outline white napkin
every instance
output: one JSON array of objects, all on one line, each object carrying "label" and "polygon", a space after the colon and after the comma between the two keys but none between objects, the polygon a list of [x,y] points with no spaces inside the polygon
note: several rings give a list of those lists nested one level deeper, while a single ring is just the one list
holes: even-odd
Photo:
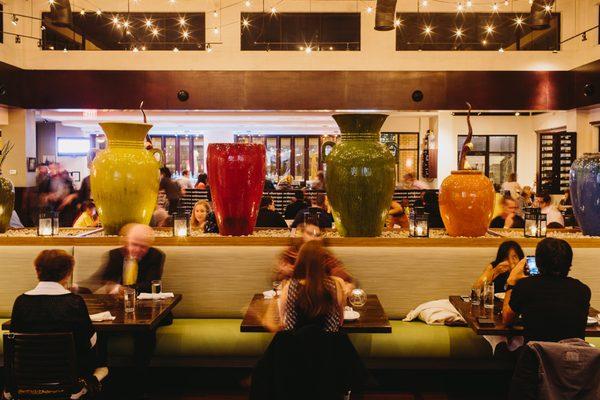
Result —
[{"label": "white napkin", "polygon": [[174,294],[171,292],[163,292],[161,293],[140,293],[137,298],[140,300],[158,300],[162,299],[173,298]]},{"label": "white napkin", "polygon": [[276,293],[274,290],[269,290],[262,293],[264,297],[264,299],[271,299],[275,297]]},{"label": "white napkin", "polygon": [[460,321],[465,322],[465,320],[452,304],[446,299],[431,301],[420,305],[415,309],[409,312],[407,316],[402,321],[408,322],[417,319],[421,320],[430,325],[444,325],[445,322],[455,322]]},{"label": "white napkin", "polygon": [[90,315],[90,319],[94,322],[111,321],[115,319],[116,317],[111,315],[110,311],[104,311],[106,312],[102,312],[95,314]]}]

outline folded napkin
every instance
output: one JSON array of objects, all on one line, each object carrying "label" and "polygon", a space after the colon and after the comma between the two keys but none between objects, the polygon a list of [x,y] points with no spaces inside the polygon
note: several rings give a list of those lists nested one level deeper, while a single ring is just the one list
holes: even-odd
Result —
[{"label": "folded napkin", "polygon": [[498,345],[502,343],[506,343],[508,350],[512,352],[524,345],[524,336],[518,336],[510,337],[495,335],[483,335],[483,338],[489,343],[492,349],[494,355]]},{"label": "folded napkin", "polygon": [[264,299],[271,299],[275,297],[276,293],[274,290],[269,290],[262,293],[264,297]]},{"label": "folded napkin", "polygon": [[137,298],[140,300],[158,300],[162,299],[173,298],[174,294],[171,292],[163,292],[161,293],[140,293]]},{"label": "folded napkin", "polygon": [[421,320],[430,325],[443,325],[446,323],[451,323],[459,321],[461,322],[465,322],[463,318],[453,305],[451,304],[449,300],[437,300],[421,304],[415,309],[409,312],[405,319],[402,321],[412,321],[416,319]]},{"label": "folded napkin", "polygon": [[111,315],[110,311],[104,311],[106,312],[102,312],[95,314],[90,315],[90,319],[94,322],[111,321],[115,319],[116,317]]}]

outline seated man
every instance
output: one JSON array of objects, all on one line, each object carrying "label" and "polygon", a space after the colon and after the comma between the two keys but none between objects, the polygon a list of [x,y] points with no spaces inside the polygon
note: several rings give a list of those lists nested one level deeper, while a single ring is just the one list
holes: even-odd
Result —
[{"label": "seated man", "polygon": [[122,285],[135,287],[138,293],[142,292],[151,293],[151,281],[161,279],[165,260],[165,254],[152,246],[154,239],[154,232],[150,227],[140,224],[130,224],[122,229],[125,236],[125,246],[109,251],[108,260],[101,270],[101,278],[105,286],[105,291],[109,293],[118,293]]},{"label": "seated man", "polygon": [[580,338],[584,340],[590,304],[591,292],[588,286],[578,280],[568,277],[572,263],[573,253],[569,244],[561,239],[547,238],[538,243],[535,256],[537,266],[540,272],[540,276],[526,276],[526,259],[522,260],[511,272],[507,281],[507,287],[503,309],[503,322],[507,324],[513,323],[518,315],[522,315],[525,331],[525,341],[542,341],[557,342],[564,339],[573,338]]},{"label": "seated man", "polygon": [[[295,228],[304,223],[310,223],[316,225],[320,228],[332,228],[333,219],[327,210],[326,197],[324,193],[317,193],[313,198],[311,207],[307,209],[299,211],[291,225],[291,228]],[[305,217],[309,218],[311,221],[305,221]]]},{"label": "seated man", "polygon": [[299,211],[307,209],[311,205],[306,203],[305,198],[304,192],[301,190],[296,190],[294,193],[294,197],[292,198],[292,202],[287,205],[284,214],[285,219],[294,219]]},{"label": "seated man", "polygon": [[85,383],[71,398],[79,398],[88,392],[92,394],[98,392],[101,386],[99,382],[109,373],[105,365],[99,361],[96,348],[97,335],[92,325],[87,307],[83,299],[79,296],[68,291],[66,287],[71,280],[74,264],[74,258],[62,250],[44,250],[36,258],[34,263],[39,282],[35,289],[29,291],[19,296],[14,303],[11,319],[11,332],[22,333],[50,333],[69,332],[73,334],[79,374]]},{"label": "seated man", "polygon": [[541,213],[546,215],[547,221],[547,227],[550,228],[559,229],[564,228],[565,224],[564,218],[562,214],[554,204],[553,204],[551,195],[546,192],[541,194],[536,198],[536,202],[540,209]]},{"label": "seated man", "polygon": [[490,224],[490,228],[503,228],[507,229],[512,228],[524,228],[525,223],[522,217],[517,215],[518,207],[517,202],[513,199],[509,197],[504,197],[502,200],[502,206],[503,208],[502,213],[493,219]]},{"label": "seated man", "polygon": [[273,199],[269,196],[263,196],[261,199],[260,208],[258,214],[256,223],[255,227],[266,227],[283,228],[287,228],[288,226],[286,222],[279,212],[276,211]]}]

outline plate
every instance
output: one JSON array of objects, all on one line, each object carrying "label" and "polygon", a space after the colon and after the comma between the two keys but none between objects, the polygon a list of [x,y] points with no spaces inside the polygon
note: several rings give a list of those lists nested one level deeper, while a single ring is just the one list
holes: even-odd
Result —
[{"label": "plate", "polygon": [[497,299],[504,300],[505,296],[505,293],[501,292],[503,293],[496,293],[495,296]]},{"label": "plate", "polygon": [[593,317],[589,317],[589,315],[587,319],[587,323],[588,327],[590,325],[594,325],[598,324],[599,320]]},{"label": "plate", "polygon": [[344,320],[347,321],[354,321],[359,319],[360,315],[361,314],[354,310],[348,311],[344,311]]}]

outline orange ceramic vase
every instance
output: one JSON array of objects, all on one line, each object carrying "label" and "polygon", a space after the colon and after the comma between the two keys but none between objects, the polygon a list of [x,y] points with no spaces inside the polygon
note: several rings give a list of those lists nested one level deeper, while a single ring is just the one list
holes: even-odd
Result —
[{"label": "orange ceramic vase", "polygon": [[453,172],[442,183],[439,195],[439,203],[441,215],[448,234],[451,236],[478,237],[485,235],[492,217],[494,208],[495,192],[491,181],[480,171],[462,170]]}]

